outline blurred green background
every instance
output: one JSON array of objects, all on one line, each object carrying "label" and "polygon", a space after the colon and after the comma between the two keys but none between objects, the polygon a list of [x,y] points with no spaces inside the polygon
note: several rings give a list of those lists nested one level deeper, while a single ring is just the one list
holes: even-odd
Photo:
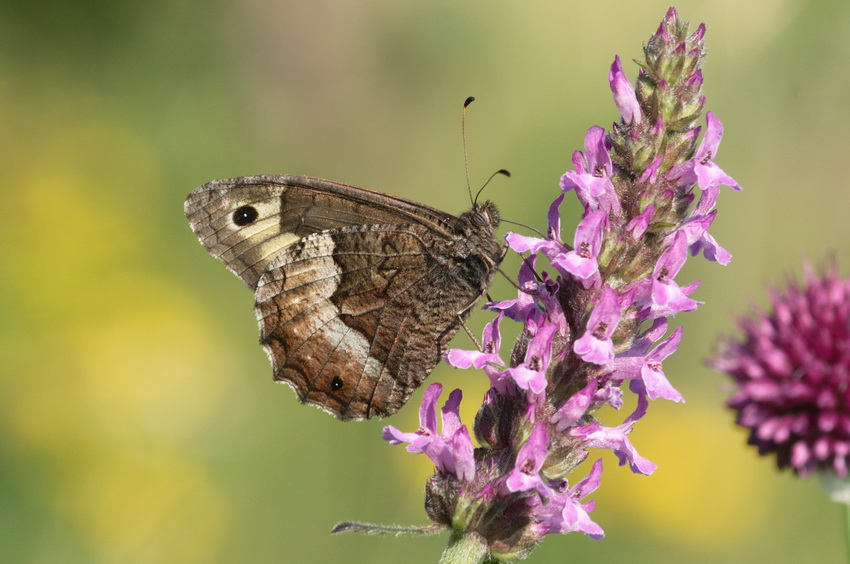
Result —
[{"label": "blurred green background", "polygon": [[[198,245],[182,214],[182,201],[191,189],[211,179],[258,173],[297,173],[329,178],[409,197],[457,213],[467,208],[459,111],[468,94],[478,98],[467,116],[472,185],[477,186],[495,169],[508,168],[514,178],[496,180],[486,191],[509,218],[544,227],[546,210],[588,126],[618,120],[607,82],[608,65],[618,53],[632,79],[642,45],[656,29],[670,2],[437,0],[303,1],[0,2],[0,172],[3,208],[0,324],[0,553],[6,562],[436,562],[446,537],[402,539],[327,535],[338,520],[424,525],[421,493],[431,465],[379,439],[383,421],[344,425],[316,409],[299,406],[288,387],[273,384],[265,355],[258,344],[250,291]],[[817,262],[830,251],[850,265],[846,125],[850,119],[850,2],[712,0],[677,4],[682,19],[708,27],[709,58],[704,73],[708,104],[727,128],[717,162],[745,187],[742,193],[723,192],[712,234],[735,255],[728,268],[696,258],[677,280],[703,280],[696,296],[707,305],[676,320],[686,325],[683,345],[664,367],[688,403],[655,403],[631,437],[637,448],[661,467],[652,477],[635,476],[608,457],[593,517],[608,533],[602,542],[578,534],[547,538],[531,561],[762,562],[836,561],[843,557],[839,508],[825,500],[814,483],[780,473],[748,447],[724,405],[723,379],[703,365],[719,333],[733,331],[733,315],[765,300],[764,284],[784,281],[808,257]],[[485,388],[482,375],[440,367],[431,378],[464,389],[468,421]],[[406,430],[415,428],[421,391],[391,423]],[[565,209],[565,236],[570,237],[580,210],[571,195]],[[499,279],[490,293],[500,300],[515,294]],[[476,332],[489,317],[483,312],[472,319]]]}]

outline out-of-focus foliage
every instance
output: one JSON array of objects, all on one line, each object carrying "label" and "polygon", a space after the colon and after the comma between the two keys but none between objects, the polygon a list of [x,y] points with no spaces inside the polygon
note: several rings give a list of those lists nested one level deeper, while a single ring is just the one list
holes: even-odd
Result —
[{"label": "out-of-focus foliage", "polygon": [[[668,3],[435,1],[156,2],[0,2],[0,187],[4,212],[0,227],[0,551],[9,562],[435,562],[446,538],[328,537],[331,526],[342,519],[422,525],[422,489],[430,467],[380,440],[381,421],[345,425],[298,403],[286,387],[274,385],[257,339],[250,292],[198,246],[182,215],[182,200],[195,186],[215,178],[256,173],[297,173],[325,177],[395,193],[458,213],[467,207],[459,113],[465,96],[476,95],[467,122],[473,187],[501,167],[514,173],[486,188],[507,217],[542,227],[561,175],[590,124],[610,125],[618,116],[607,85],[608,66],[616,53],[628,64],[664,16]],[[656,403],[631,439],[660,469],[650,478],[634,476],[608,459],[594,517],[608,533],[599,543],[578,535],[547,539],[531,558],[535,561],[732,562],[834,561],[841,553],[839,512],[811,484],[779,473],[749,450],[722,404],[721,378],[702,365],[718,332],[732,329],[731,313],[763,301],[763,285],[832,250],[846,266],[850,261],[845,125],[849,118],[850,3],[783,0],[719,1],[678,4],[682,19],[707,25],[709,54],[704,81],[709,105],[727,128],[717,162],[743,185],[744,193],[724,195],[712,234],[736,256],[726,269],[694,259],[678,278],[703,280],[695,298],[708,303],[685,322],[683,345],[664,370],[689,401],[682,406]],[[482,376],[441,368],[432,377],[463,389],[468,418],[486,386]],[[401,428],[416,427],[416,407],[405,408],[393,422]],[[504,300],[515,291],[499,280],[490,293]]]}]

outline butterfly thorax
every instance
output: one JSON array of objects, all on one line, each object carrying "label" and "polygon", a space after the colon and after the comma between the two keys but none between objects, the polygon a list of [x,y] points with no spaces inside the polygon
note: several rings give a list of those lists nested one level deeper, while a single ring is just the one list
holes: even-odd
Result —
[{"label": "butterfly thorax", "polygon": [[487,201],[480,204],[475,204],[472,209],[460,215],[453,227],[454,236],[450,241],[446,241],[447,246],[445,250],[438,253],[449,267],[448,273],[455,278],[469,281],[471,287],[488,285],[493,272],[504,256],[506,246],[494,235],[501,219],[498,210],[493,202]]}]

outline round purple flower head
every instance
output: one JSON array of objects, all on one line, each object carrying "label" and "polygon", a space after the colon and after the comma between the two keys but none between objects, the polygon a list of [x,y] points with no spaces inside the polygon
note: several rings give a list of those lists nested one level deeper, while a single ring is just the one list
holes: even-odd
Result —
[{"label": "round purple flower head", "polygon": [[840,478],[847,478],[850,449],[850,281],[841,279],[834,263],[824,268],[819,276],[807,264],[804,284],[791,283],[784,292],[772,290],[770,311],[759,311],[739,323],[745,335],[742,340],[726,340],[710,363],[713,367],[730,375],[735,381],[735,391],[727,405],[738,412],[737,423],[750,429],[749,443],[757,446],[760,454],[776,453],[779,468],[789,467],[802,477],[817,471],[833,473]]}]

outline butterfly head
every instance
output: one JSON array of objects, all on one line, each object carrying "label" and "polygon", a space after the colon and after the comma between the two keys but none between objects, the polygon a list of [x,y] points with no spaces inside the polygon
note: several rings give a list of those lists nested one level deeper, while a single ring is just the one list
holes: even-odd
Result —
[{"label": "butterfly head", "polygon": [[500,215],[498,209],[494,203],[488,200],[482,203],[475,203],[472,209],[460,216],[456,231],[469,235],[473,233],[484,234],[489,236],[493,236],[500,222]]}]

